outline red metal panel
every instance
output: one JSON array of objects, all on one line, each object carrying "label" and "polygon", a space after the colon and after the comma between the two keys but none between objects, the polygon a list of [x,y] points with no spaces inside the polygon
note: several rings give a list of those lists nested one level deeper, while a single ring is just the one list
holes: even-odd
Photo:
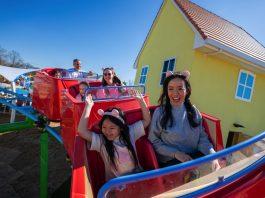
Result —
[{"label": "red metal panel", "polygon": [[33,88],[33,92],[32,105],[37,111],[44,115],[49,119],[55,121],[61,120],[60,119],[60,91],[65,88],[64,87],[61,80],[50,76],[41,71],[42,72],[38,72],[34,78]]},{"label": "red metal panel", "polygon": [[[89,190],[86,189],[91,189],[90,184],[87,177],[86,164],[86,157],[85,152],[86,151],[85,144],[85,140],[79,137],[76,137],[75,146],[75,150],[76,156],[72,162],[73,166],[72,173],[71,188],[70,197],[79,198],[83,198],[88,197],[89,193]],[[92,197],[91,194],[92,196],[91,192],[89,197]]]}]

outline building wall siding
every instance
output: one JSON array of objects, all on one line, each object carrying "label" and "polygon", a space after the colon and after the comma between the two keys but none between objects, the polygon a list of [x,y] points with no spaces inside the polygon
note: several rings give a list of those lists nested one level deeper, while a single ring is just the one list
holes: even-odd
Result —
[{"label": "building wall siding", "polygon": [[[250,135],[254,135],[265,130],[265,74],[261,74],[253,71],[256,76],[254,90],[251,103],[235,99],[235,94],[238,80],[238,76],[240,69],[245,69],[236,61],[230,62],[226,59],[222,59],[222,55],[206,55],[199,51],[193,49],[194,39],[195,35],[188,23],[184,19],[182,15],[174,5],[171,0],[165,0],[162,10],[153,27],[138,60],[135,84],[138,84],[142,66],[149,65],[149,70],[146,85],[147,94],[150,96],[150,102],[156,105],[162,88],[159,84],[164,60],[172,57],[176,57],[175,71],[180,71],[186,69],[190,70],[191,74],[190,80],[192,87],[192,93],[191,100],[201,111],[220,118],[222,127],[224,141],[226,141],[229,131],[240,131]],[[237,123],[242,124],[246,128],[234,128],[232,123]]]}]

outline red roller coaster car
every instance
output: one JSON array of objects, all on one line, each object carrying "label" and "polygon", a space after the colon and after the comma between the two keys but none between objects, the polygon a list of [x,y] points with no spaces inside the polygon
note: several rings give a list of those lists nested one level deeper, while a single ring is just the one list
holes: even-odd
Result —
[{"label": "red roller coaster car", "polygon": [[32,105],[36,110],[45,116],[52,121],[60,121],[61,119],[60,113],[61,105],[61,94],[62,90],[67,89],[73,85],[77,85],[80,80],[84,80],[89,82],[90,86],[101,86],[101,81],[94,78],[82,79],[60,78],[55,78],[55,74],[58,70],[63,73],[67,71],[62,69],[56,68],[45,68],[38,72],[34,78],[33,90]]}]

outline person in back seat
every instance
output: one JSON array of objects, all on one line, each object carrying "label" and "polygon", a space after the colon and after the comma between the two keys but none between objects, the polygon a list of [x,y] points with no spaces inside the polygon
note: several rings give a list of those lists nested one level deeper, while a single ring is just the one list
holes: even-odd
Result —
[{"label": "person in back seat", "polygon": [[99,134],[92,132],[87,129],[87,125],[89,116],[94,103],[90,94],[86,99],[86,105],[79,123],[78,130],[78,134],[83,138],[87,140],[87,145],[88,149],[98,151],[103,159],[105,166],[105,174],[106,180],[123,175],[132,173],[141,170],[137,159],[135,142],[141,137],[145,135],[145,129],[149,124],[151,119],[149,111],[145,102],[143,98],[139,93],[134,90],[132,90],[130,94],[138,101],[141,107],[142,111],[143,119],[131,125],[127,125],[123,112],[117,108],[108,108],[105,112],[101,109],[98,110],[99,115],[103,117],[99,123],[101,134]]},{"label": "person in back seat", "polygon": [[[163,88],[162,93],[159,99],[160,106],[155,111],[153,115],[149,135],[149,139],[152,143],[157,154],[158,160],[161,167],[164,167],[191,160],[200,156],[210,154],[215,152],[206,134],[202,125],[202,116],[196,107],[190,103],[191,87],[188,80],[190,73],[186,71],[184,72],[175,72],[177,73],[167,72],[166,78],[163,84]],[[213,170],[219,170],[220,166],[217,159],[211,162]]]},{"label": "person in back seat", "polygon": [[102,86],[121,86],[123,85],[121,81],[116,74],[114,70],[115,69],[111,67],[107,67],[103,69],[103,75],[102,82]]},{"label": "person in back seat", "polygon": [[54,76],[56,78],[62,78],[63,76],[62,71],[60,70],[56,70]]},{"label": "person in back seat", "polygon": [[78,59],[74,59],[73,62],[73,68],[68,69],[67,72],[68,70],[68,76],[66,77],[75,78],[86,78],[88,75],[89,74],[81,70],[81,61]]},{"label": "person in back seat", "polygon": [[109,98],[107,97],[115,98],[119,96],[124,90],[123,91],[120,87],[119,89],[115,88],[107,88],[109,86],[123,86],[122,82],[121,81],[116,74],[114,70],[114,68],[110,67],[105,67],[107,68],[103,68],[102,86],[105,87],[106,87],[106,89],[99,89],[97,94],[97,98]]},{"label": "person in back seat", "polygon": [[85,100],[86,94],[85,96],[86,92],[86,91],[89,86],[89,84],[87,82],[83,81],[79,83],[79,93],[76,97],[77,100],[81,101],[85,101]]}]

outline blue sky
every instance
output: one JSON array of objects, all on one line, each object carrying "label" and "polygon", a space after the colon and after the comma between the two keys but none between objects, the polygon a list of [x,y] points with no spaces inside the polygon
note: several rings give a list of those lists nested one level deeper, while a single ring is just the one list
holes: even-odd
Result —
[{"label": "blue sky", "polygon": [[[52,66],[57,66],[65,68],[71,67],[73,58],[77,58],[81,59],[84,70],[90,70],[101,73],[101,68],[105,66],[113,66],[122,80],[134,79],[135,71],[132,66],[137,55],[142,45],[163,0],[81,0],[47,0],[43,1],[33,0],[1,0],[0,25],[0,46],[8,50],[15,50],[19,52],[25,61],[39,67]],[[265,1],[257,0],[248,1],[236,0],[192,0],[193,2],[242,27],[265,46],[265,26],[263,21],[265,18],[264,6],[265,8]]]}]

